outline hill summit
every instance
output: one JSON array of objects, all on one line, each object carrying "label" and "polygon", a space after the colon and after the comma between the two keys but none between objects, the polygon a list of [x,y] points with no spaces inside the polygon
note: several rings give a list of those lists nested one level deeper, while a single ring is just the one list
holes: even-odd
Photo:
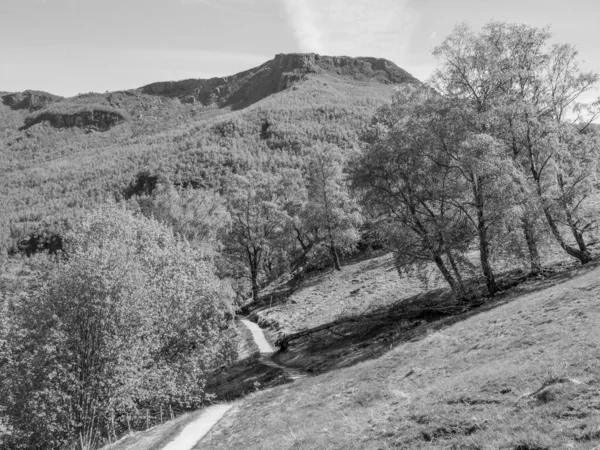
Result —
[{"label": "hill summit", "polygon": [[293,54],[279,54],[273,59],[255,68],[230,76],[207,79],[192,79],[177,81],[151,83],[141,88],[143,93],[181,99],[184,103],[200,103],[204,105],[215,104],[220,107],[230,106],[234,109],[241,109],[270,95],[286,89],[310,74],[329,74],[337,77],[367,82],[376,82],[384,84],[419,83],[416,78],[390,61],[380,58],[366,57],[324,56],[312,53],[303,54],[295,53]]}]

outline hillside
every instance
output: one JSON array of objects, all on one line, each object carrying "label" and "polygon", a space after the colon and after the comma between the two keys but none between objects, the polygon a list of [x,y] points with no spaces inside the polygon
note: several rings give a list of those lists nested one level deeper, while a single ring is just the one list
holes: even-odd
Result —
[{"label": "hillside", "polygon": [[[391,277],[389,255],[377,255],[368,259],[347,261],[342,273],[326,271],[300,284],[288,303],[259,307],[265,325],[265,314],[276,312],[279,331],[291,332],[300,307],[309,312],[303,326],[314,326],[332,318],[334,310],[356,320],[294,341],[288,349],[274,356],[283,367],[301,367],[311,374],[279,387],[258,364],[232,369],[228,384],[234,383],[247,394],[231,404],[231,396],[217,398],[231,408],[194,449],[392,449],[546,450],[571,449],[593,450],[600,444],[599,359],[596,325],[600,319],[597,301],[600,291],[599,264],[567,269],[557,266],[544,277],[524,278],[500,295],[463,312],[442,312],[412,320],[397,315],[404,305],[414,304],[424,312],[428,306],[449,302],[445,290],[422,291],[414,279]],[[203,418],[201,410],[129,436],[106,449],[123,450],[164,447],[178,435],[184,425]],[[364,315],[365,306],[384,307],[391,320],[374,322]],[[348,278],[358,279],[364,286],[349,297],[345,292],[332,293],[332,284],[343,290]],[[312,307],[320,312],[310,315],[310,296],[329,299]],[[255,390],[243,385],[249,378],[260,381]],[[515,275],[506,274],[504,283],[514,283]]]},{"label": "hillside", "polygon": [[241,109],[276,93],[284,90],[305,79],[310,75],[320,75],[329,74],[348,79],[369,82],[373,81],[385,84],[418,83],[418,81],[407,72],[387,60],[379,58],[357,58],[324,56],[313,54],[277,54],[274,59],[258,67],[229,77],[219,78],[154,83],[141,88],[142,92],[174,98],[178,98],[184,103],[200,103],[206,106],[213,104],[223,107],[229,106],[235,109]]},{"label": "hillside", "polygon": [[157,83],[134,90],[99,94],[91,93],[65,99],[43,93],[5,93],[0,104],[0,173],[0,206],[5,212],[0,219],[0,246],[14,249],[18,242],[34,234],[49,236],[58,233],[88,210],[110,198],[120,198],[137,174],[144,171],[182,183],[193,181],[196,185],[220,188],[222,177],[228,173],[241,173],[250,169],[267,170],[298,165],[306,148],[318,141],[331,142],[348,149],[354,146],[362,129],[370,120],[375,110],[390,99],[394,84],[418,82],[412,76],[389,61],[371,58],[356,58],[293,54],[280,55],[258,67],[232,76],[208,80]]},{"label": "hillside", "polygon": [[[294,362],[285,356],[292,353],[298,361],[306,361],[307,355],[320,355],[321,360],[337,360],[318,376],[250,395],[235,405],[231,411],[195,449],[315,449],[319,448],[342,449],[490,449],[523,450],[576,449],[591,450],[600,444],[599,362],[597,324],[600,320],[600,269],[594,264],[544,278],[534,279],[508,291],[477,309],[455,316],[423,319],[408,327],[401,318],[369,335],[368,320],[361,325],[362,344],[354,345],[352,337],[340,338],[327,331],[294,345],[280,355],[280,361]],[[385,263],[373,261],[365,276],[385,278]],[[315,283],[310,287],[315,295],[329,295],[328,283]],[[279,315],[294,314],[292,304],[290,309],[279,307]],[[359,262],[345,267],[351,273]],[[333,357],[331,351],[336,341],[337,349]]]}]

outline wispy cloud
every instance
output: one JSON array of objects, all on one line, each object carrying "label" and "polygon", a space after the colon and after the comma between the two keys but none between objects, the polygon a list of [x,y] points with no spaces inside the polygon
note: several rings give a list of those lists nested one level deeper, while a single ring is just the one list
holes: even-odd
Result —
[{"label": "wispy cloud", "polygon": [[408,7],[408,0],[282,0],[288,18],[300,47],[303,51],[330,54],[344,54],[352,56],[381,56],[400,62],[404,57],[410,41],[416,21],[413,11]]},{"label": "wispy cloud", "polygon": [[259,17],[269,17],[275,14],[272,12],[261,12],[258,7],[261,4],[256,0],[181,0],[181,3],[186,4],[201,4],[211,8],[231,13],[256,16]]},{"label": "wispy cloud", "polygon": [[294,32],[296,38],[303,51],[319,53],[324,53],[325,49],[322,40],[318,15],[320,11],[316,11],[310,0],[283,0],[284,6]]}]

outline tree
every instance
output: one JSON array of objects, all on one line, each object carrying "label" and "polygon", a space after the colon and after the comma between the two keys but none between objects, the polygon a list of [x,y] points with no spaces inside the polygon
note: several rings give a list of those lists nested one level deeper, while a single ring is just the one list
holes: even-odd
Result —
[{"label": "tree", "polygon": [[230,226],[231,218],[226,206],[225,201],[218,193],[209,190],[188,188],[178,189],[170,184],[164,183],[158,185],[153,193],[151,200],[142,210],[145,215],[152,217],[172,228],[175,233],[191,242],[202,242],[206,244],[216,245]]},{"label": "tree", "polygon": [[364,207],[376,221],[383,242],[393,250],[399,270],[415,265],[421,268],[429,263],[434,263],[459,300],[467,297],[460,268],[459,256],[468,246],[473,236],[463,233],[465,220],[464,214],[451,208],[450,201],[455,194],[446,184],[451,181],[450,168],[435,164],[430,156],[434,154],[435,143],[431,133],[427,132],[421,125],[415,110],[423,104],[431,93],[417,88],[407,88],[396,96],[391,106],[381,108],[374,118],[372,127],[366,138],[366,147],[362,156],[353,164],[352,177],[355,188],[362,192],[362,202]]},{"label": "tree", "polygon": [[86,449],[108,440],[159,405],[174,404],[185,408],[201,404],[205,398],[203,387],[207,371],[233,359],[235,355],[233,336],[228,324],[231,314],[228,304],[231,291],[215,277],[213,264],[199,255],[187,242],[176,239],[171,230],[160,224],[139,217],[113,206],[107,206],[87,217],[65,237],[67,257],[60,260],[46,276],[47,280],[39,287],[22,296],[14,306],[13,320],[0,359],[0,403],[7,408],[6,415],[14,432],[8,438],[8,448],[63,448],[75,445]]},{"label": "tree", "polygon": [[288,178],[285,173],[277,175],[265,172],[251,171],[245,176],[235,175],[229,178],[226,189],[226,197],[228,201],[228,207],[232,220],[231,231],[226,241],[227,252],[238,261],[242,261],[245,268],[246,274],[250,281],[254,301],[258,300],[261,280],[265,273],[265,261],[275,258],[278,252],[282,250],[278,244],[285,233],[285,228],[289,218],[285,206],[289,202],[294,190],[293,176]]},{"label": "tree", "polygon": [[347,156],[339,147],[329,144],[315,146],[310,151],[306,165],[306,180],[308,199],[302,214],[305,229],[314,230],[313,248],[324,247],[330,255],[336,270],[341,270],[339,255],[352,252],[360,239],[359,227],[362,223],[362,217],[358,203],[349,195],[347,178],[343,171]]},{"label": "tree", "polygon": [[466,256],[473,242],[477,242],[481,271],[485,278],[489,294],[493,295],[498,290],[491,264],[495,242],[511,220],[514,207],[514,168],[511,160],[505,157],[502,144],[487,133],[474,133],[472,121],[477,119],[462,102],[446,98],[425,87],[408,87],[398,91],[391,106],[382,108],[374,118],[374,126],[363,157],[357,162],[354,172],[355,183],[365,191],[364,203],[381,222],[388,240],[395,252],[397,259],[407,264],[433,261],[458,298],[466,298],[463,276],[471,270],[471,265]]},{"label": "tree", "polygon": [[[465,101],[480,118],[478,129],[504,141],[506,150],[528,182],[521,184],[522,211],[521,222],[531,261],[532,272],[541,270],[535,222],[529,214],[533,199],[543,215],[551,234],[565,252],[585,263],[592,259],[583,235],[595,229],[595,224],[585,212],[596,190],[595,185],[589,181],[593,176],[594,165],[588,170],[586,163],[596,159],[597,144],[590,142],[587,137],[573,138],[582,132],[598,114],[597,104],[587,105],[579,103],[580,96],[593,88],[598,79],[598,74],[581,72],[577,60],[577,52],[571,45],[550,45],[551,34],[547,28],[541,29],[525,25],[490,22],[477,34],[464,25],[459,25],[447,39],[434,50],[434,55],[441,59],[442,65],[433,78],[434,86],[447,97]],[[570,230],[575,246],[565,238],[563,229]]]}]

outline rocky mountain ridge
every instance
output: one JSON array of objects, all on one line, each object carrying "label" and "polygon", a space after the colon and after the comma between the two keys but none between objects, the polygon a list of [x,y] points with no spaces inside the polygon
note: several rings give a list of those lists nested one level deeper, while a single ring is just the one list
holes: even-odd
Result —
[{"label": "rocky mountain ridge", "polygon": [[[302,54],[278,54],[271,60],[257,67],[229,76],[206,79],[194,79],[158,82],[120,93],[139,98],[139,102],[148,103],[148,98],[155,97],[170,99],[177,99],[186,104],[194,104],[201,107],[224,108],[235,110],[242,109],[271,95],[289,88],[313,75],[327,75],[340,79],[388,85],[404,83],[420,83],[412,75],[386,59],[369,57],[325,56],[312,53]],[[115,93],[99,94],[82,94],[68,99],[41,91],[30,91],[6,93],[1,96],[2,103],[14,111],[23,110],[32,114],[23,119],[25,123],[20,129],[26,129],[38,123],[45,122],[56,128],[68,128],[72,127],[105,131],[121,123],[127,118],[122,112],[107,111],[105,107],[122,107],[113,103]],[[89,96],[93,96],[96,105],[91,108]],[[67,115],[63,112],[65,108],[69,110]],[[125,112],[133,113],[125,107]]]},{"label": "rocky mountain ridge", "polygon": [[184,103],[200,103],[207,105],[216,104],[220,107],[232,107],[232,109],[241,109],[270,95],[287,89],[311,74],[329,74],[334,76],[353,79],[358,81],[375,82],[386,84],[415,83],[420,82],[407,72],[388,60],[370,57],[324,56],[312,53],[304,54],[279,54],[273,59],[257,67],[231,76],[206,79],[191,79],[179,81],[159,82],[142,87],[141,91],[148,94],[179,98]]},{"label": "rocky mountain ridge", "polygon": [[22,110],[37,111],[47,107],[51,104],[63,100],[63,97],[52,94],[43,91],[27,90],[26,91],[13,93],[7,93],[1,96],[2,103],[8,106],[13,110]]}]

